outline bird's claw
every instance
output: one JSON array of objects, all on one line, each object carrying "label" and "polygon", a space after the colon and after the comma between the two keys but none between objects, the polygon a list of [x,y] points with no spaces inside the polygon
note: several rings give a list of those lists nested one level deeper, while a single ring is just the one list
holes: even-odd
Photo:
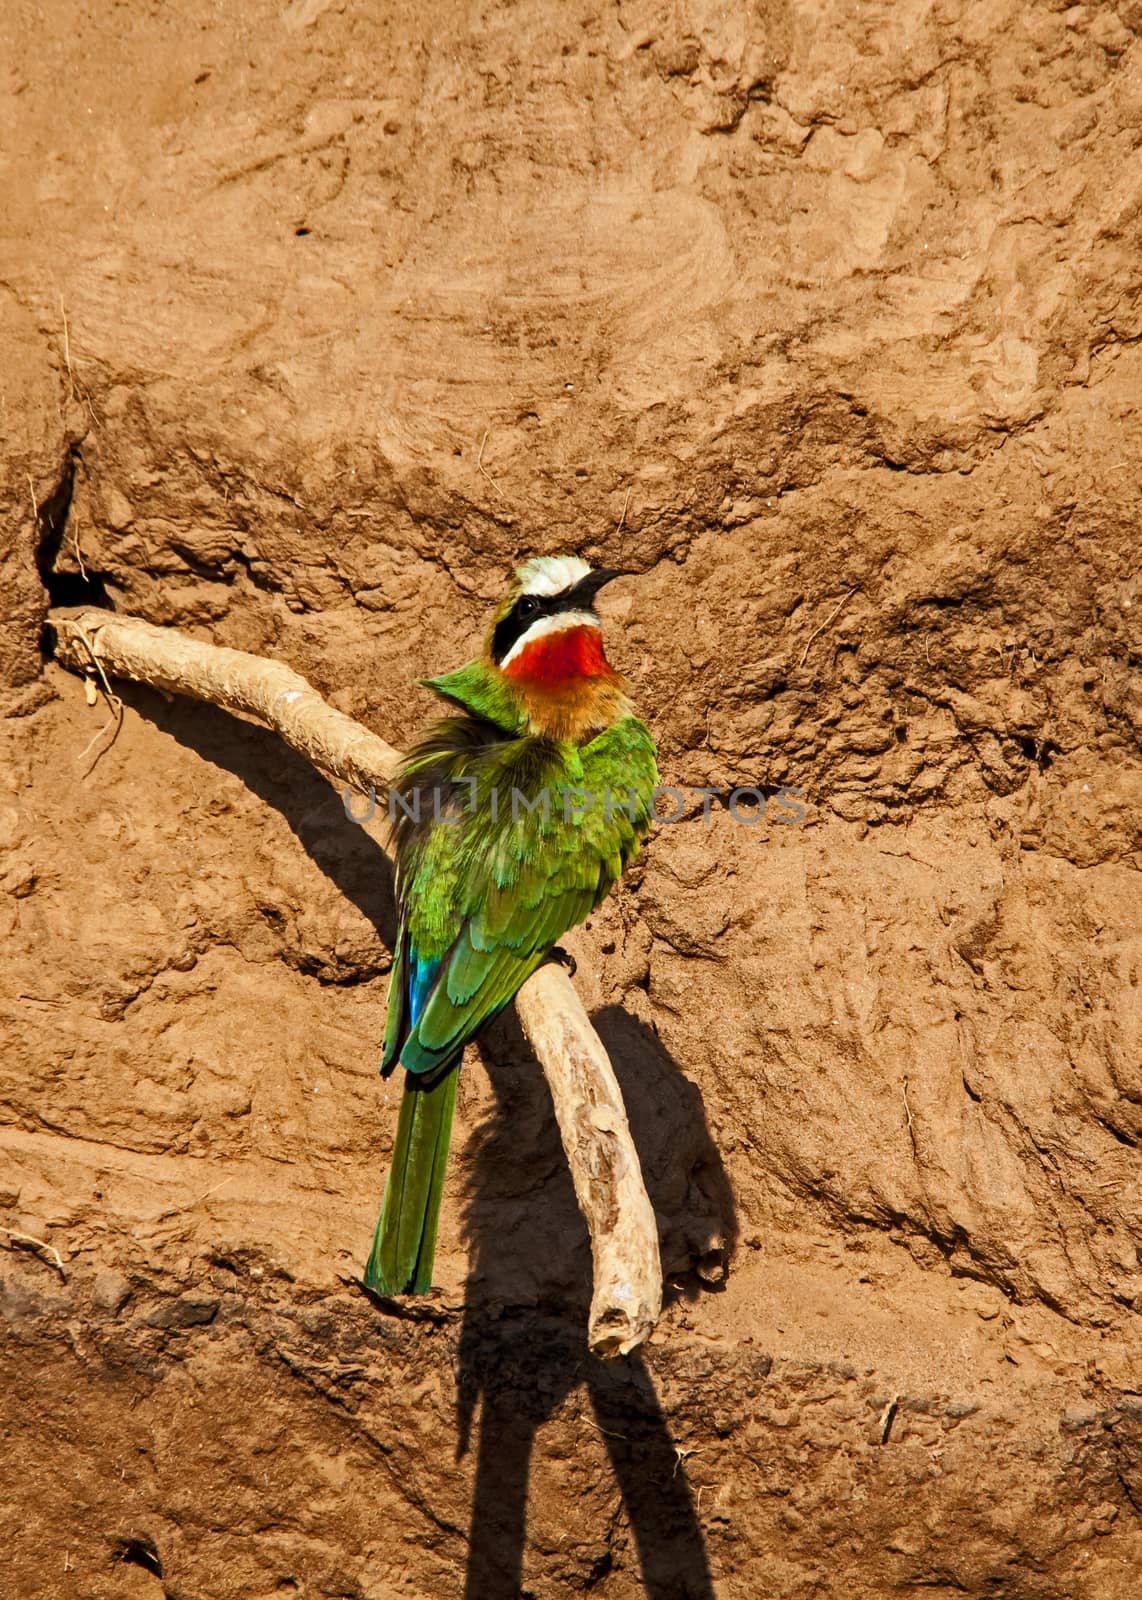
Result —
[{"label": "bird's claw", "polygon": [[570,977],[574,977],[577,970],[577,962],[573,955],[560,945],[553,945],[548,954],[548,959],[560,965],[566,969]]}]

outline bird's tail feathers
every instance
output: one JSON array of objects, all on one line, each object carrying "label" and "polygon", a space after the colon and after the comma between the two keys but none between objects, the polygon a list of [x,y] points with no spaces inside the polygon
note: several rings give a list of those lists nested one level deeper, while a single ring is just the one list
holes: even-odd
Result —
[{"label": "bird's tail feathers", "polygon": [[390,1168],[372,1248],[364,1276],[365,1285],[379,1294],[426,1293],[431,1287],[433,1261],[459,1072],[457,1063],[428,1083],[407,1072]]}]

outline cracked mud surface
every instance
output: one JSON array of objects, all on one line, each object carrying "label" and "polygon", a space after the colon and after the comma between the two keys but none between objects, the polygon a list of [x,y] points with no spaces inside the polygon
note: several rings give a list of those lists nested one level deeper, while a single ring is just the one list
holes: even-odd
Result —
[{"label": "cracked mud surface", "polygon": [[[4,1593],[23,1597],[562,1597],[814,1600],[953,1594],[1021,1600],[1134,1600],[1142,1561],[1142,1044],[1139,923],[1142,305],[1142,6],[984,4],[352,6],[333,0],[170,7],[10,0],[1,27],[0,480],[0,1335]],[[383,1182],[397,1095],[376,1076],[393,917],[380,833],[274,738],[218,712],[127,687],[121,732],[41,650],[48,605],[95,601],[291,663],[335,703],[399,744],[431,713],[413,679],[466,657],[515,558],[569,548],[642,574],[607,597],[608,646],[657,733],[665,783],[804,791],[805,819],[738,824],[720,802],[658,831],[637,869],[567,948],[626,1093],[675,1290],[643,1358],[604,1367],[583,1346],[590,1259],[542,1081],[510,1016],[466,1060],[433,1300],[410,1310],[371,1304],[355,1286]]]}]

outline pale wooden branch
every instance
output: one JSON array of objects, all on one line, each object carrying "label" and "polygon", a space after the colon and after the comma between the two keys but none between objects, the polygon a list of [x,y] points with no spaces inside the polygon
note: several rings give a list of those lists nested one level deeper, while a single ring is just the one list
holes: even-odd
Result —
[{"label": "pale wooden branch", "polygon": [[89,675],[101,669],[111,676],[130,679],[164,691],[189,696],[260,720],[318,768],[364,792],[386,786],[398,769],[400,757],[391,746],[356,722],[328,705],[306,680],[282,662],[194,640],[177,631],[96,609],[53,612],[49,619],[56,633],[56,657],[63,665]]},{"label": "pale wooden branch", "polygon": [[[662,1279],[655,1215],[645,1188],[619,1085],[606,1052],[565,972],[546,964],[523,985],[515,1000],[519,1020],[547,1078],[578,1202],[590,1232],[594,1265],[594,1288],[588,1326],[588,1344],[598,1356],[626,1355],[651,1333],[661,1309]],[[91,608],[51,613],[58,661],[77,672],[130,679],[167,692],[182,694],[258,719],[326,774],[363,792],[387,788],[400,763],[396,750],[354,720],[331,708],[305,679],[280,662],[196,641],[173,630]]]},{"label": "pale wooden branch", "polygon": [[547,1076],[579,1206],[590,1229],[594,1261],[594,1287],[589,1324],[589,1342],[598,1354],[623,1354],[643,1342],[653,1329],[661,1308],[662,1278],[655,1215],[645,1187],[620,1088],[608,1056],[566,972],[552,963],[540,968],[516,995],[516,1015]]}]

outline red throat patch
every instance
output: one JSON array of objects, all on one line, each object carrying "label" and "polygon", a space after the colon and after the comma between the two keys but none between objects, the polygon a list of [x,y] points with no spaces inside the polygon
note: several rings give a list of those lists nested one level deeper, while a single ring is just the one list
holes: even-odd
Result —
[{"label": "red throat patch", "polygon": [[504,670],[508,677],[546,690],[559,690],[586,678],[612,678],[616,676],[605,657],[599,629],[591,626],[572,626],[552,633],[542,634],[523,648]]}]

